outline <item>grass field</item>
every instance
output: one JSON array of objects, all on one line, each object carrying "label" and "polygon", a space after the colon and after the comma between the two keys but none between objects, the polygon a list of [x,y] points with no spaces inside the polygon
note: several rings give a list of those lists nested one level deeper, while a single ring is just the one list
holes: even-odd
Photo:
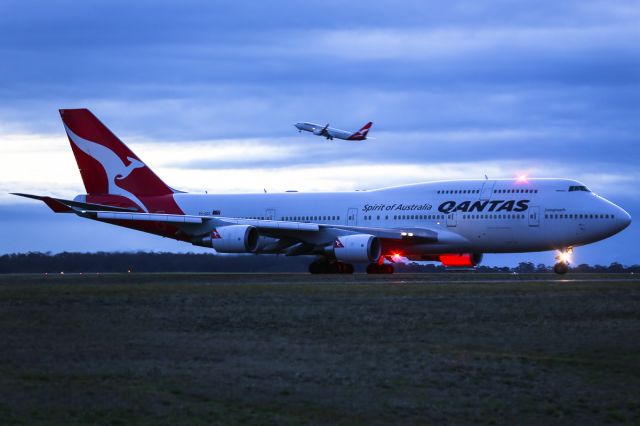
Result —
[{"label": "grass field", "polygon": [[528,275],[453,274],[373,276],[158,274],[86,275],[4,275],[0,279],[0,424],[112,424],[404,424],[640,424],[640,278],[629,275]]}]

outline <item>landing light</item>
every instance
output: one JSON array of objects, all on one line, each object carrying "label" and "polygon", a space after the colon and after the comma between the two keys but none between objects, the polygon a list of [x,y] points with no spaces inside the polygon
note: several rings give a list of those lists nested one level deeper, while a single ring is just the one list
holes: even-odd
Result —
[{"label": "landing light", "polygon": [[520,182],[527,182],[528,180],[528,176],[523,174],[524,175],[520,175],[517,177],[517,181]]},{"label": "landing light", "polygon": [[571,263],[572,259],[572,253],[568,251],[564,252],[561,251],[560,253],[559,251],[556,257],[556,260],[560,262],[567,263]]}]

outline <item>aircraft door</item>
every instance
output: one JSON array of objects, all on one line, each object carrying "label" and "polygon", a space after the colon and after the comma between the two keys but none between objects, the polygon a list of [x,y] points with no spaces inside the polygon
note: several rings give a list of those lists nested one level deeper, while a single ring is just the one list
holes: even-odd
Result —
[{"label": "aircraft door", "polygon": [[348,209],[347,220],[347,226],[356,226],[357,224],[357,219],[358,209],[354,208],[350,208]]},{"label": "aircraft door", "polygon": [[482,188],[480,196],[480,200],[489,200],[491,197],[495,183],[495,181],[489,180],[485,180],[485,181]]},{"label": "aircraft door", "polygon": [[456,213],[448,213],[446,219],[447,227],[456,227],[457,225]]},{"label": "aircraft door", "polygon": [[265,219],[268,220],[275,220],[276,216],[275,209],[267,209],[265,213]]},{"label": "aircraft door", "polygon": [[538,227],[539,225],[540,218],[539,217],[539,207],[537,206],[531,206],[528,211],[528,222],[530,227]]}]

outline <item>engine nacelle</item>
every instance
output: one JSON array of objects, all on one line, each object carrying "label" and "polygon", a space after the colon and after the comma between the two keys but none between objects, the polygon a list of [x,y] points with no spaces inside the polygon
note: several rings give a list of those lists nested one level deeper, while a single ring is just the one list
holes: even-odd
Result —
[{"label": "engine nacelle", "polygon": [[481,263],[483,257],[482,253],[462,253],[460,254],[447,254],[439,255],[439,261],[446,267],[473,267]]},{"label": "engine nacelle", "polygon": [[363,234],[357,234],[338,237],[333,244],[333,253],[337,260],[347,263],[369,262],[376,263],[381,256],[381,245],[379,239],[373,235]]},{"label": "engine nacelle", "polygon": [[255,227],[247,225],[230,225],[219,227],[213,230],[210,237],[211,245],[217,252],[224,253],[245,253],[252,252],[256,249],[259,237],[258,231]]}]

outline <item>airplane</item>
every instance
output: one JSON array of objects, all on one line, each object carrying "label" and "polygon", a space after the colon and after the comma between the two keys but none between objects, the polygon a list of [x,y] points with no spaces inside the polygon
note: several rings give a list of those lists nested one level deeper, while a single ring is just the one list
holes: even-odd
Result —
[{"label": "airplane", "polygon": [[328,140],[332,140],[336,138],[344,140],[359,141],[363,141],[367,139],[367,135],[373,123],[369,122],[357,131],[355,133],[329,127],[329,123],[323,126],[317,124],[305,122],[300,122],[293,125],[298,129],[299,132],[306,131],[311,132],[316,135],[325,137]]},{"label": "airplane", "polygon": [[312,273],[353,273],[355,264],[366,264],[368,274],[389,274],[394,272],[394,265],[401,257],[413,261],[437,261],[448,267],[474,267],[480,263],[485,253],[508,253],[559,250],[554,269],[557,274],[567,273],[572,248],[603,240],[625,229],[631,222],[631,216],[620,207],[592,192],[582,183],[572,179],[538,178],[451,180],[412,184],[365,191],[310,193],[295,192],[244,194],[190,194],[171,188],[87,109],[61,109],[60,114],[86,190],[72,200],[20,193],[13,194],[42,201],[56,213],[69,213],[85,218],[146,232],[213,249],[219,253],[281,254],[289,256],[314,256],[308,270]]}]

